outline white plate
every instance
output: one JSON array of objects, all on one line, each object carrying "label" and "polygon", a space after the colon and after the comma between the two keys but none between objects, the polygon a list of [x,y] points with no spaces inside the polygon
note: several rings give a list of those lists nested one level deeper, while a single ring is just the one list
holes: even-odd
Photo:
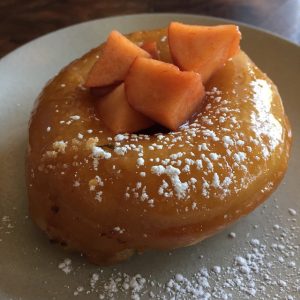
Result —
[{"label": "white plate", "polygon": [[[99,294],[109,299],[105,286],[109,284],[111,275],[115,279],[120,277],[117,272],[127,273],[131,276],[139,274],[147,280],[144,286],[137,294],[147,299],[151,290],[158,297],[172,298],[164,285],[175,273],[180,273],[191,282],[194,274],[199,274],[200,268],[207,267],[209,287],[202,276],[202,284],[193,283],[193,287],[199,292],[198,299],[202,299],[200,286],[213,299],[232,295],[232,299],[300,299],[300,224],[299,220],[300,208],[300,139],[299,62],[299,47],[271,34],[241,24],[243,36],[242,47],[252,58],[274,81],[278,85],[288,115],[293,127],[294,143],[288,172],[283,182],[266,204],[225,231],[195,246],[170,252],[153,252],[138,256],[113,268],[100,268],[89,264],[77,254],[69,254],[58,246],[52,245],[27,217],[27,203],[24,176],[24,156],[27,138],[27,124],[33,103],[46,81],[72,60],[103,41],[112,28],[127,33],[133,31],[166,26],[172,19],[192,24],[208,24],[225,23],[225,20],[199,16],[172,14],[148,14],[108,18],[80,24],[52,33],[33,41],[11,53],[0,61],[0,159],[1,167],[0,182],[0,299],[73,299],[76,288],[83,285],[84,291],[78,291],[80,299],[98,299]],[[246,257],[259,243],[253,239],[260,241],[259,254],[248,257],[253,263],[249,274],[242,273],[235,261],[236,256]],[[68,256],[72,261],[70,274],[66,274],[57,267]],[[191,299],[191,295],[184,294],[187,290],[187,281],[179,283],[183,287],[175,299]],[[123,299],[131,297],[131,292],[126,293],[119,287],[119,292],[115,292],[109,287],[114,298]],[[90,275],[97,272],[100,278],[93,292],[89,285]],[[215,266],[221,266],[221,274],[211,270]],[[236,238],[229,238],[228,233],[232,231],[236,233]],[[288,209],[293,208],[297,213],[294,217]],[[153,287],[148,280],[153,280]]]}]

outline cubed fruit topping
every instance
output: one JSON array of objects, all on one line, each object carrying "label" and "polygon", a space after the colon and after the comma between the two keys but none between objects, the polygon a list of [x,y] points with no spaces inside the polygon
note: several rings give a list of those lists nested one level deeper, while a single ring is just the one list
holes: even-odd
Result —
[{"label": "cubed fruit topping", "polygon": [[177,130],[179,126],[188,120],[200,107],[205,94],[201,76],[197,73],[189,71],[184,72],[179,70],[179,68],[171,64],[151,59],[137,57],[131,66],[125,80],[125,89],[128,102],[135,110],[139,112],[160,124],[172,130]]},{"label": "cubed fruit topping", "polygon": [[141,48],[148,52],[154,60],[155,59],[159,60],[159,51],[157,47],[157,43],[154,41],[152,42],[144,42],[141,46]]},{"label": "cubed fruit topping", "polygon": [[130,66],[136,57],[150,57],[150,54],[146,51],[142,49],[128,39],[120,33],[116,31],[112,31],[109,36],[105,44],[101,55],[92,68],[87,78],[85,85],[88,87],[102,87],[120,83],[124,80]]},{"label": "cubed fruit topping", "polygon": [[112,132],[116,134],[121,133],[131,133],[140,131],[140,130],[148,128],[155,124],[154,122],[145,116],[133,109],[129,104],[126,98],[124,87],[124,82],[111,92],[105,96],[96,100],[95,102],[97,115]]},{"label": "cubed fruit topping", "polygon": [[212,75],[220,68],[224,65],[227,60],[235,55],[239,50],[239,45],[241,37],[238,26],[232,25],[207,26],[187,25],[176,22],[172,22],[169,26],[168,31],[168,37],[170,52],[175,64],[182,70],[193,71],[201,74],[203,82],[207,82]]}]

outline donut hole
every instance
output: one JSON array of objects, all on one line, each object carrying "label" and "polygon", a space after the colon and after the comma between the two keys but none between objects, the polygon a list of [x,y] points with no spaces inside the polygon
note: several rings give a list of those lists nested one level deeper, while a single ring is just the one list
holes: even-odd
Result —
[{"label": "donut hole", "polygon": [[159,124],[155,124],[149,128],[141,130],[137,132],[136,133],[136,134],[153,135],[161,133],[162,134],[166,134],[170,132],[170,129],[167,128]]},{"label": "donut hole", "polygon": [[51,211],[55,214],[56,214],[60,211],[60,207],[56,205],[52,205],[51,207]]},{"label": "donut hole", "polygon": [[[98,100],[102,100],[101,98],[106,96],[110,94],[114,90],[118,87],[119,82],[107,86],[101,87],[95,87],[89,88],[89,93],[95,101],[95,111],[96,115],[100,118],[102,113],[106,112],[108,116],[112,113],[111,109],[107,109],[107,104],[104,108],[104,112],[101,109],[101,113],[97,110],[98,108],[96,102]],[[150,127],[135,131],[130,125],[126,132],[136,134],[150,135],[161,134],[169,134],[172,130],[156,122],[153,126],[154,120],[153,122],[150,122],[152,126]],[[188,126],[194,122],[203,108],[206,102],[206,98],[204,96],[204,101],[201,101],[193,113],[186,122],[179,126],[178,131],[184,126]],[[114,132],[113,127],[108,126],[106,117],[104,123],[110,129]],[[127,117],[127,119],[133,117],[130,113]],[[136,119],[137,125],[142,120]],[[133,126],[136,128],[144,128],[141,126]],[[116,122],[116,118],[111,120],[112,122]],[[127,127],[123,124],[123,129]],[[115,105],[112,109],[116,109]],[[121,96],[118,93],[117,97]],[[121,118],[125,116],[122,114]],[[145,126],[151,125],[149,123]],[[177,118],[174,115],[173,118]],[[119,133],[123,133],[121,130]],[[122,107],[121,110],[122,112]]]},{"label": "donut hole", "polygon": [[[149,128],[141,130],[135,133],[138,134],[152,135],[159,134],[167,134],[171,132],[171,130],[161,125],[156,123],[156,124]],[[206,101],[202,101],[205,102],[201,104],[201,105],[193,115],[183,124],[179,127],[178,132],[184,125],[184,127],[188,126],[187,127],[195,121],[199,115],[199,114],[204,106],[204,105]]]},{"label": "donut hole", "polygon": [[91,87],[89,90],[91,95],[98,98],[106,95],[113,91],[121,82],[117,82],[117,83],[102,87]]}]

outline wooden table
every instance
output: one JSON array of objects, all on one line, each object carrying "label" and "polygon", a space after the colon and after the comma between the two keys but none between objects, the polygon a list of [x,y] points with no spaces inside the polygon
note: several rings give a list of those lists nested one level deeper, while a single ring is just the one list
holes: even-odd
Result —
[{"label": "wooden table", "polygon": [[0,0],[0,57],[6,54],[25,43],[35,38],[60,28],[70,25],[85,21],[109,16],[150,12],[177,12],[215,16],[240,21],[266,29],[280,35],[289,40],[300,45],[300,0],[162,0],[158,1],[154,0],[66,0]]}]

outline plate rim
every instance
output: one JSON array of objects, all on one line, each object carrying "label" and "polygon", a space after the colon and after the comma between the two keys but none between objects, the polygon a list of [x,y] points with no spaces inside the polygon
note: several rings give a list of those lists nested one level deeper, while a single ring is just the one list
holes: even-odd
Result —
[{"label": "plate rim", "polygon": [[165,13],[158,12],[160,13],[144,13],[130,14],[109,16],[102,18],[93,19],[77,23],[67,26],[58,29],[47,33],[33,39],[20,46],[9,52],[0,58],[0,65],[5,60],[9,59],[11,55],[22,50],[24,48],[35,43],[36,42],[51,35],[54,35],[62,31],[95,22],[116,19],[128,19],[140,17],[161,16],[165,16],[167,17],[174,16],[174,18],[179,17],[190,17],[209,20],[214,21],[217,23],[222,23],[220,22],[228,23],[232,22],[233,23],[240,26],[269,35],[270,36],[287,44],[288,46],[300,48],[298,44],[291,41],[277,33],[268,30],[245,22],[237,21],[236,20],[199,14],[179,13],[173,13],[171,12]]}]

